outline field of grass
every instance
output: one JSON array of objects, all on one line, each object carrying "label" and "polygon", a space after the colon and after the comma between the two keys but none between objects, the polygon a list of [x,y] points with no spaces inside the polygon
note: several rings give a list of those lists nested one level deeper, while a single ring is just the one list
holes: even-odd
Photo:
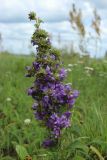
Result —
[{"label": "field of grass", "polygon": [[[69,56],[65,55],[62,57],[64,62],[64,66],[68,69],[68,64],[73,64],[73,66],[70,66],[71,71],[68,72],[68,76],[65,82],[72,83],[73,88],[78,89],[80,93],[79,97],[76,102],[75,106],[73,110],[72,121],[72,126],[66,130],[65,129],[62,138],[61,136],[61,141],[56,148],[49,149],[45,149],[41,147],[42,140],[44,137],[46,132],[44,128],[40,126],[38,122],[34,118],[33,112],[31,108],[33,102],[32,98],[28,96],[26,91],[31,85],[34,79],[24,78],[25,72],[25,66],[30,65],[35,57],[31,56],[19,56],[8,54],[2,53],[0,56],[0,160],[17,160],[23,157],[27,154],[29,155],[29,160],[31,155],[33,160],[102,160],[107,159],[107,60],[101,59],[93,59],[86,57],[79,58],[75,56]],[[24,121],[26,119],[31,119],[31,124],[25,124]],[[90,68],[86,68],[84,67],[92,67]]]}]

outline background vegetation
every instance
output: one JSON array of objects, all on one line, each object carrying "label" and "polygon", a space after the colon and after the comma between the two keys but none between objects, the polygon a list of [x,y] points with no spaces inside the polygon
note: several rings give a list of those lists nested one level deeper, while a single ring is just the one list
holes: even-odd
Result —
[{"label": "background vegetation", "polygon": [[[69,83],[72,83],[72,86],[80,91],[80,95],[77,101],[73,111],[72,122],[72,126],[68,129],[64,131],[60,144],[56,148],[52,149],[44,149],[41,147],[41,143],[46,131],[35,121],[31,107],[33,103],[33,100],[27,96],[26,89],[30,86],[32,82],[32,78],[28,79],[24,77],[25,73],[24,67],[31,63],[34,58],[33,56],[18,56],[6,53],[0,53],[0,128],[0,160],[16,160],[20,159],[47,160],[96,160],[102,160],[107,159],[107,100],[107,59],[99,59],[91,58],[88,56],[80,56],[75,53],[68,55],[62,54],[62,60],[64,61],[64,65],[68,70],[68,77],[66,81]],[[25,119],[31,119],[30,123],[25,123]]]}]

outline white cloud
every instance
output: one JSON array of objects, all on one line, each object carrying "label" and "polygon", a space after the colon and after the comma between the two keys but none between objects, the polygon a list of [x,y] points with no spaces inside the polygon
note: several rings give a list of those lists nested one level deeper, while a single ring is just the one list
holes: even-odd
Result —
[{"label": "white cloud", "polygon": [[1,2],[2,0],[0,0],[0,3],[2,3],[1,7],[0,5],[0,21],[5,22],[23,22],[27,21],[27,16],[30,11],[36,11],[40,17],[41,17],[46,21],[62,21],[68,19],[68,15],[69,9],[73,1],[74,0],[59,0],[61,1],[55,0],[36,0],[5,0],[2,2]]},{"label": "white cloud", "polygon": [[[0,0],[0,11],[0,23],[0,31],[3,35],[5,48],[9,49],[14,48],[12,49],[16,52],[26,52],[29,44],[30,42],[30,38],[33,32],[33,27],[32,23],[29,23],[28,17],[28,13],[31,11],[36,11],[36,12],[40,18],[41,17],[46,23],[43,24],[43,28],[44,28],[50,33],[54,36],[54,43],[56,44],[58,37],[59,33],[61,34],[61,38],[64,43],[68,44],[73,40],[77,42],[77,35],[75,35],[68,20],[69,20],[69,12],[74,1],[77,7],[82,9],[83,13],[83,19],[85,23],[87,30],[88,31],[89,31],[93,34],[92,30],[90,30],[90,21],[93,15],[92,16],[92,11],[95,7],[98,9],[98,13],[101,15],[102,19],[101,27],[103,31],[102,32],[102,39],[104,39],[103,48],[106,49],[107,33],[107,22],[106,18],[107,12],[106,10],[107,6],[107,1],[105,0],[101,1],[93,0],[45,0]],[[90,50],[94,50],[94,46],[89,46]]]},{"label": "white cloud", "polygon": [[98,8],[101,9],[106,9],[107,7],[107,0],[87,0],[94,5],[94,8],[95,6],[98,10]]}]

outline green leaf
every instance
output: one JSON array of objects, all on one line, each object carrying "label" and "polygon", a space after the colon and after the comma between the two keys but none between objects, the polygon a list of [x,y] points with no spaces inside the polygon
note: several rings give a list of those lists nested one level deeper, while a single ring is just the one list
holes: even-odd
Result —
[{"label": "green leaf", "polygon": [[20,145],[16,145],[16,151],[20,159],[20,160],[24,160],[26,156],[28,156],[29,155],[25,147],[24,147]]},{"label": "green leaf", "polygon": [[90,150],[94,153],[96,154],[99,159],[100,160],[104,160],[104,159],[101,154],[98,150],[98,148],[97,150],[94,146],[90,146]]}]

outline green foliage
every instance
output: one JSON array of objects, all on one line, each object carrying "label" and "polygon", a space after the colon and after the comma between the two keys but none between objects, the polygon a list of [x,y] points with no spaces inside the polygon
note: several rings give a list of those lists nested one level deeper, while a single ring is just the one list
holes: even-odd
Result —
[{"label": "green foliage", "polygon": [[[61,141],[57,147],[50,150],[46,150],[40,147],[41,146],[40,142],[44,139],[44,132],[48,132],[41,127],[38,127],[34,118],[32,115],[32,111],[30,107],[28,107],[32,105],[32,100],[25,93],[27,88],[31,83],[33,79],[29,80],[23,76],[25,72],[23,69],[26,65],[31,63],[34,57],[28,56],[21,56],[11,55],[7,53],[6,54],[2,53],[4,54],[0,54],[0,128],[0,160],[17,160],[19,157],[16,151],[16,145],[21,146],[20,151],[24,152],[22,148],[24,147],[27,152],[32,158],[34,160],[72,160],[70,159],[79,160],[95,160],[106,159],[107,155],[107,106],[107,92],[106,88],[107,84],[107,61],[103,59],[98,59],[82,57],[83,58],[77,57],[73,58],[69,55],[64,55],[62,58],[64,62],[65,67],[68,68],[68,63],[73,65],[70,67],[72,71],[68,72],[68,77],[67,82],[73,82],[73,88],[78,89],[81,93],[76,104],[77,107],[74,107],[72,122],[72,126],[64,132]],[[29,118],[32,122],[28,125],[24,124],[24,120]],[[87,66],[93,68],[93,72],[89,70],[88,73],[85,68]]]},{"label": "green foliage", "polygon": [[96,147],[90,146],[90,150],[95,154],[96,154],[99,159],[100,160],[104,160],[104,159],[101,154],[98,150],[99,149],[94,148]]},{"label": "green foliage", "polygon": [[25,149],[26,148],[20,145],[16,145],[16,151],[20,159],[20,160],[24,160],[26,156],[27,158],[28,155],[27,150]]}]

